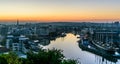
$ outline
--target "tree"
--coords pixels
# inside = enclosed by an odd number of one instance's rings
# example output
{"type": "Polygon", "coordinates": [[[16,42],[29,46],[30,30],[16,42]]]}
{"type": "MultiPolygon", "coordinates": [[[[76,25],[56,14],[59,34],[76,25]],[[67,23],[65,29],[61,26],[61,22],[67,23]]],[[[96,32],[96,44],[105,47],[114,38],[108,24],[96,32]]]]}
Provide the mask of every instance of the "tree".
{"type": "MultiPolygon", "coordinates": [[[[22,64],[22,60],[21,62],[20,58],[18,58],[18,57],[15,53],[11,52],[8,54],[2,54],[0,57],[4,60],[2,61],[6,61],[6,63],[1,63],[4,64],[22,64]]],[[[0,61],[2,62],[1,59],[0,61]]]]}
{"type": "Polygon", "coordinates": [[[0,56],[0,64],[8,64],[6,59],[2,56],[0,56]]]}
{"type": "Polygon", "coordinates": [[[49,50],[50,49],[46,50],[40,49],[40,52],[39,50],[38,54],[31,52],[30,51],[27,55],[28,59],[27,57],[28,61],[26,62],[32,61],[29,63],[34,64],[76,64],[76,61],[74,60],[64,60],[65,57],[64,56],[61,52],[63,51],[55,49],[49,50]]]}
{"type": "Polygon", "coordinates": [[[65,60],[64,57],[65,59],[64,55],[63,55],[61,50],[53,49],[51,50],[47,49],[49,50],[40,49],[38,53],[35,53],[31,51],[27,53],[27,58],[19,58],[15,53],[11,52],[8,54],[4,54],[0,55],[0,64],[77,64],[76,60],[70,60],[72,59],[65,60]]]}
{"type": "Polygon", "coordinates": [[[69,60],[64,60],[60,63],[63,64],[77,64],[77,61],[75,60],[67,59],[69,60]]]}

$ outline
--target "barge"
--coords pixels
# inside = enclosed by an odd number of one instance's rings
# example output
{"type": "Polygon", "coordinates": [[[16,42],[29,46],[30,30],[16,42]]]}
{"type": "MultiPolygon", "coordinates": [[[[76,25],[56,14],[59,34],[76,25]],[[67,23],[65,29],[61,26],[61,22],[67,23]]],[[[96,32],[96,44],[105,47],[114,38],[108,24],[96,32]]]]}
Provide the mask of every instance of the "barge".
{"type": "Polygon", "coordinates": [[[92,42],[92,43],[95,47],[101,51],[103,51],[107,53],[108,54],[115,54],[116,50],[114,47],[110,46],[103,46],[98,44],[93,41],[92,42]]]}
{"type": "Polygon", "coordinates": [[[103,57],[109,59],[114,59],[112,58],[116,59],[120,59],[120,54],[119,53],[115,54],[117,53],[113,54],[110,54],[106,52],[104,52],[106,51],[101,49],[100,51],[97,47],[96,49],[96,46],[91,43],[92,42],[87,39],[81,39],[78,43],[80,48],[84,51],[88,51],[89,52],[103,57]],[[85,43],[87,40],[88,44],[86,45],[85,43]]]}

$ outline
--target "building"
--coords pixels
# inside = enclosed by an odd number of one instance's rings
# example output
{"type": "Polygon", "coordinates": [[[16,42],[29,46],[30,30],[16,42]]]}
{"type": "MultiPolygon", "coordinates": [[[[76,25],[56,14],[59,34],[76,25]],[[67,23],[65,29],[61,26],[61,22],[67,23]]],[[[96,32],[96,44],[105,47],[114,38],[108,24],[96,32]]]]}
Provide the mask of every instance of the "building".
{"type": "Polygon", "coordinates": [[[22,35],[18,36],[8,35],[6,41],[6,48],[9,49],[13,51],[17,51],[26,53],[27,52],[26,45],[27,43],[28,45],[28,40],[30,39],[22,35]]]}
{"type": "Polygon", "coordinates": [[[95,30],[93,36],[93,38],[91,39],[101,42],[118,42],[119,38],[119,33],[115,31],[103,30],[95,30]]]}
{"type": "Polygon", "coordinates": [[[48,36],[50,31],[49,32],[49,27],[48,26],[44,26],[37,29],[36,27],[36,34],[38,34],[40,36],[48,36]]]}
{"type": "Polygon", "coordinates": [[[1,27],[0,25],[0,34],[2,35],[6,35],[8,31],[8,27],[6,25],[2,25],[1,27]]]}

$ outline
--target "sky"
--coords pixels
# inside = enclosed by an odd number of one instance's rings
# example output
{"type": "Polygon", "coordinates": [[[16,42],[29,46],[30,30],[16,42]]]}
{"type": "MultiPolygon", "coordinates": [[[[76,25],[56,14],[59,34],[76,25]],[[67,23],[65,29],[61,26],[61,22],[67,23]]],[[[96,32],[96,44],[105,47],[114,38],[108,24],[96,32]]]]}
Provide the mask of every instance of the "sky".
{"type": "Polygon", "coordinates": [[[120,0],[0,0],[0,20],[3,21],[16,20],[18,19],[22,21],[47,21],[45,22],[54,21],[117,21],[115,20],[119,21],[120,19],[120,0]]]}

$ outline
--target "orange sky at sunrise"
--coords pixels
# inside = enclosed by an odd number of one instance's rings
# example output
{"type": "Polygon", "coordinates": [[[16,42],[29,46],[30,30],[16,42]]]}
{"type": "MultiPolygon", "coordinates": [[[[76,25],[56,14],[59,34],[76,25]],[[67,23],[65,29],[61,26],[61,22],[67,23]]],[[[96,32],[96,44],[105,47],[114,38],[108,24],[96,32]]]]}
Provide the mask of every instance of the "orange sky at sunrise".
{"type": "Polygon", "coordinates": [[[17,20],[15,19],[24,20],[28,20],[45,21],[90,21],[107,20],[111,21],[116,20],[120,20],[120,3],[119,5],[120,1],[118,0],[0,0],[0,19],[1,21],[8,20],[17,20]]]}

